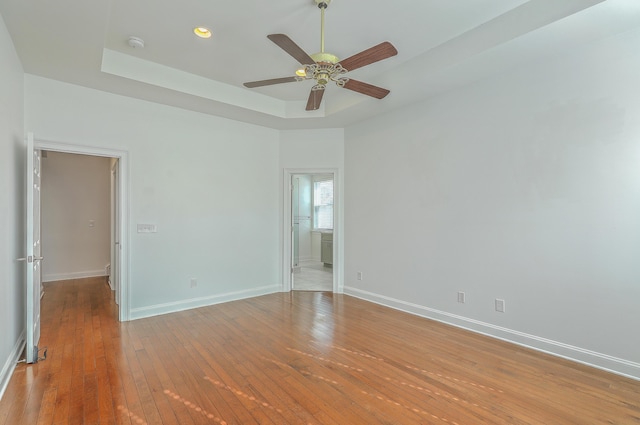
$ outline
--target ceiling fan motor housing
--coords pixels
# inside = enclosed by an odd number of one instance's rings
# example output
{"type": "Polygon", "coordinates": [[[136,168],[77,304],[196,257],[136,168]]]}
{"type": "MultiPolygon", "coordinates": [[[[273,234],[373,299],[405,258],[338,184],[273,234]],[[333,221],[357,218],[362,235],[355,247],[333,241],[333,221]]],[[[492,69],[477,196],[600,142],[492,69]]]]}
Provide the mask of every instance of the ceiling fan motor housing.
{"type": "Polygon", "coordinates": [[[309,56],[317,63],[320,64],[326,63],[329,64],[335,64],[339,62],[339,61],[338,57],[330,53],[324,52],[318,52],[320,53],[315,53],[309,56]]]}

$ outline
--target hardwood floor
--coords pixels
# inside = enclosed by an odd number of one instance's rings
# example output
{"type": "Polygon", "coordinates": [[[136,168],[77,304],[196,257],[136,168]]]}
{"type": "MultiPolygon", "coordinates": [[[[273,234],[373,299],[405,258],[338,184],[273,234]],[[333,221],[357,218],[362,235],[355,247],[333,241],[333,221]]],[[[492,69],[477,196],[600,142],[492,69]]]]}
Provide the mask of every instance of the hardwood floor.
{"type": "Polygon", "coordinates": [[[48,283],[43,301],[41,347],[48,346],[48,359],[35,365],[18,365],[0,405],[0,424],[125,424],[129,425],[180,424],[445,424],[640,424],[640,382],[628,379],[345,296],[314,292],[281,293],[119,324],[110,291],[102,278],[48,283]]]}

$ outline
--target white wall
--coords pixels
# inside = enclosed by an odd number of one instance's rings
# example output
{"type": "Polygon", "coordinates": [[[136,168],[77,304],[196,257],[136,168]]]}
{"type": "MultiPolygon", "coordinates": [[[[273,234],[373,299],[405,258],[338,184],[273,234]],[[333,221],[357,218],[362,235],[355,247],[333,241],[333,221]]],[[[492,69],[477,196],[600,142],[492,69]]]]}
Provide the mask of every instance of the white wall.
{"type": "Polygon", "coordinates": [[[39,139],[128,151],[130,167],[130,278],[132,317],[140,317],[271,292],[279,290],[280,265],[278,222],[279,209],[278,162],[278,131],[71,85],[26,74],[25,81],[26,126],[39,139]],[[136,224],[156,224],[158,233],[136,233],[136,224]],[[197,279],[197,287],[191,288],[191,278],[197,279]]]}
{"type": "Polygon", "coordinates": [[[105,266],[110,263],[110,212],[110,196],[111,158],[49,152],[42,160],[42,188],[41,193],[42,217],[42,251],[45,259],[42,263],[43,282],[92,276],[102,276],[106,274],[105,266]]]}
{"type": "Polygon", "coordinates": [[[0,15],[0,336],[0,398],[5,389],[24,341],[25,314],[24,309],[24,263],[15,260],[25,255],[24,232],[24,208],[25,204],[24,193],[25,158],[23,100],[24,84],[22,67],[6,28],[4,21],[0,15]]]}
{"type": "Polygon", "coordinates": [[[345,289],[348,293],[640,378],[640,345],[637,337],[640,321],[640,98],[638,89],[640,33],[636,32],[595,45],[564,58],[548,58],[548,62],[511,72],[345,129],[345,246],[346,250],[345,289]],[[506,313],[498,313],[493,309],[496,297],[506,300],[506,313]],[[466,291],[467,303],[457,304],[457,291],[466,291]],[[363,271],[363,281],[356,281],[357,271],[363,271]]]}
{"type": "Polygon", "coordinates": [[[344,129],[318,129],[316,130],[286,130],[280,132],[280,168],[287,168],[318,169],[321,168],[337,168],[342,169],[344,165],[344,129]]]}

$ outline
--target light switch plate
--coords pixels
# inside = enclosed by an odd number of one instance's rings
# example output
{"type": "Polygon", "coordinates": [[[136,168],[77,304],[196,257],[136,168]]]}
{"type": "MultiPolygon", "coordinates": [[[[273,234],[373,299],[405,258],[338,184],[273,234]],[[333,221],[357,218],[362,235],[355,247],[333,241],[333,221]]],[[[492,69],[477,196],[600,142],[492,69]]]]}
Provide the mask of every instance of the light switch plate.
{"type": "Polygon", "coordinates": [[[157,231],[157,226],[154,224],[137,224],[137,233],[156,233],[157,231]]]}

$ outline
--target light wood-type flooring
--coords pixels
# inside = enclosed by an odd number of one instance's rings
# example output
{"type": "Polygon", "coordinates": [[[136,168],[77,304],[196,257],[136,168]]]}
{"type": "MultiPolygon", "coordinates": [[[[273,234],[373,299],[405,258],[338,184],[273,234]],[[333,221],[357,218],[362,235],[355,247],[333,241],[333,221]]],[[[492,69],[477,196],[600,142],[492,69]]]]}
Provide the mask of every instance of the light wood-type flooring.
{"type": "Polygon", "coordinates": [[[640,424],[640,382],[635,381],[346,296],[319,292],[280,293],[124,323],[116,322],[116,308],[104,279],[87,279],[47,284],[42,306],[42,347],[48,346],[48,359],[34,365],[19,364],[0,403],[0,424],[12,425],[57,424],[182,424],[304,424],[435,424],[439,425],[510,424],[640,424]]]}

